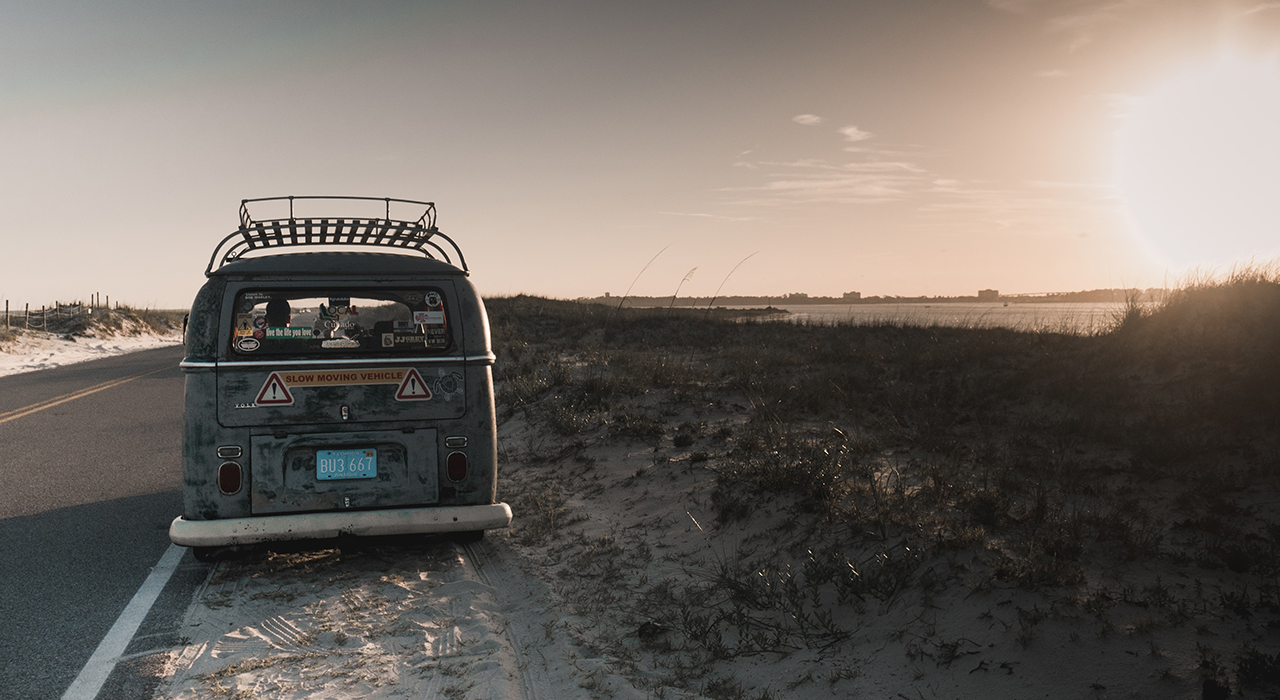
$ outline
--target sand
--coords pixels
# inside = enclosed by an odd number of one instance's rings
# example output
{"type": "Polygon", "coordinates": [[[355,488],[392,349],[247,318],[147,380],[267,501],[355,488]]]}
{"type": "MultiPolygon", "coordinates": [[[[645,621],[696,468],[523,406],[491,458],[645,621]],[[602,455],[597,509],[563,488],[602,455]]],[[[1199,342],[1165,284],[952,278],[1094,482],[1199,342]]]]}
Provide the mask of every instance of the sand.
{"type": "MultiPolygon", "coordinates": [[[[514,526],[469,546],[442,541],[258,556],[219,564],[189,610],[181,632],[187,644],[162,652],[160,697],[354,698],[835,698],[1199,698],[1203,657],[1197,644],[1227,649],[1257,633],[1252,621],[1222,609],[1217,601],[1245,578],[1218,571],[1213,579],[1170,561],[1131,566],[1119,561],[1088,571],[1089,583],[1072,588],[1026,589],[978,575],[985,552],[958,552],[919,563],[909,584],[895,591],[836,600],[828,589],[790,609],[756,605],[771,594],[785,600],[787,581],[803,568],[807,553],[787,550],[791,524],[810,518],[778,502],[733,525],[717,525],[710,500],[716,458],[692,460],[693,452],[715,448],[706,437],[685,448],[615,438],[564,451],[559,440],[516,413],[500,427],[500,448],[507,459],[499,493],[517,508],[514,526]],[[1195,600],[1208,611],[1170,611],[1163,599],[1195,600]],[[791,562],[794,568],[761,569],[760,561],[791,562]],[[711,585],[738,576],[736,588],[711,585]]],[[[742,420],[734,409],[671,407],[673,423],[698,417],[713,427],[742,420]]],[[[906,469],[912,454],[885,454],[885,469],[906,469]]],[[[879,556],[907,556],[890,541],[879,556]]]]}
{"type": "Polygon", "coordinates": [[[107,337],[69,337],[37,331],[25,331],[17,340],[0,349],[0,376],[29,372],[169,345],[181,344],[183,338],[178,333],[163,335],[145,333],[107,337]]]}

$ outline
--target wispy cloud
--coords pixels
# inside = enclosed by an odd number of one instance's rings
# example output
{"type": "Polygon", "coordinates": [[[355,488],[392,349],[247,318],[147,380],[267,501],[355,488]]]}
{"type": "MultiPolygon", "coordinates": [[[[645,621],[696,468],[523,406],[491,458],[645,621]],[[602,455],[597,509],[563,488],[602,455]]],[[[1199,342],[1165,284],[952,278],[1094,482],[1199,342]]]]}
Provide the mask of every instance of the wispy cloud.
{"type": "Polygon", "coordinates": [[[1115,210],[1118,204],[1110,186],[1102,184],[1031,181],[1016,187],[1004,187],[991,183],[974,181],[936,180],[931,187],[919,193],[922,203],[918,210],[927,217],[936,216],[940,222],[949,224],[958,215],[984,223],[996,230],[1016,230],[1027,233],[1061,233],[1068,228],[1074,230],[1084,214],[1098,214],[1115,210]]]}
{"type": "Polygon", "coordinates": [[[992,7],[1004,11],[1020,13],[1026,12],[1040,5],[1044,4],[1044,0],[987,0],[987,4],[992,7]]]}
{"type": "Polygon", "coordinates": [[[1247,16],[1256,14],[1267,11],[1280,9],[1280,2],[1265,2],[1257,5],[1241,13],[1241,16],[1247,16]]]}
{"type": "Polygon", "coordinates": [[[839,128],[838,132],[844,135],[848,141],[855,142],[867,140],[872,137],[871,133],[864,131],[852,125],[839,128]]]}
{"type": "Polygon", "coordinates": [[[1074,52],[1094,42],[1104,27],[1126,20],[1139,10],[1160,6],[1159,0],[987,0],[988,6],[1003,11],[1029,15],[1048,15],[1046,25],[1050,31],[1067,35],[1069,49],[1074,52]]]}
{"type": "Polygon", "coordinates": [[[707,213],[695,212],[680,212],[660,211],[656,213],[663,215],[710,219],[734,222],[755,221],[757,217],[743,216],[731,216],[707,213]]]}
{"type": "MultiPolygon", "coordinates": [[[[831,144],[843,157],[784,160],[747,159],[740,156],[733,166],[745,169],[744,175],[755,183],[716,189],[722,195],[717,208],[724,207],[730,212],[820,205],[897,206],[916,213],[916,225],[954,228],[957,221],[966,221],[967,225],[1027,233],[1079,234],[1099,212],[1111,211],[1118,205],[1108,186],[1086,183],[1035,181],[1011,185],[963,179],[932,170],[927,164],[933,158],[928,148],[907,144],[882,144],[874,134],[850,124],[836,130],[841,141],[831,144]]],[[[722,214],[661,212],[670,215],[733,221],[755,219],[722,214]]]]}
{"type": "Polygon", "coordinates": [[[808,126],[812,126],[820,124],[824,121],[822,117],[812,114],[801,114],[793,117],[792,121],[798,124],[808,126]]]}
{"type": "Polygon", "coordinates": [[[871,203],[906,200],[928,180],[927,172],[912,162],[871,159],[838,163],[815,159],[785,162],[759,162],[757,167],[767,171],[765,183],[753,186],[722,188],[721,192],[732,193],[731,204],[766,206],[826,203],[871,203]]]}

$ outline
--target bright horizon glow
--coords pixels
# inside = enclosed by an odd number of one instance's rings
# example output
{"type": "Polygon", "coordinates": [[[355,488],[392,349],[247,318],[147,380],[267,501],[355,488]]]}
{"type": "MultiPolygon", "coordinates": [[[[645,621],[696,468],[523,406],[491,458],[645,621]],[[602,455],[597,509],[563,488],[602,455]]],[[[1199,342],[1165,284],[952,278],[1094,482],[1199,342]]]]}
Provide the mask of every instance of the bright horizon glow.
{"type": "Polygon", "coordinates": [[[1252,62],[1237,58],[1224,58],[1177,75],[1131,103],[1117,136],[1116,185],[1151,252],[1176,269],[1237,263],[1272,257],[1280,251],[1280,73],[1274,61],[1252,62]]]}

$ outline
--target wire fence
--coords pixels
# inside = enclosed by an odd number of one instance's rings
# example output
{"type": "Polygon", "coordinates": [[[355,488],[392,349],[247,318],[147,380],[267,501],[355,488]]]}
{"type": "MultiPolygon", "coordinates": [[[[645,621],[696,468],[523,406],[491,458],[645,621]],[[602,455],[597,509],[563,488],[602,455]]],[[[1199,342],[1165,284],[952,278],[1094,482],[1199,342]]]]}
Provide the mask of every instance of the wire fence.
{"type": "Polygon", "coordinates": [[[42,305],[37,309],[33,309],[30,304],[24,304],[22,309],[11,308],[8,299],[4,303],[4,327],[47,331],[53,328],[59,328],[78,319],[90,318],[96,313],[110,313],[110,301],[108,297],[104,305],[97,300],[87,303],[77,301],[69,303],[55,301],[52,305],[42,305]]]}

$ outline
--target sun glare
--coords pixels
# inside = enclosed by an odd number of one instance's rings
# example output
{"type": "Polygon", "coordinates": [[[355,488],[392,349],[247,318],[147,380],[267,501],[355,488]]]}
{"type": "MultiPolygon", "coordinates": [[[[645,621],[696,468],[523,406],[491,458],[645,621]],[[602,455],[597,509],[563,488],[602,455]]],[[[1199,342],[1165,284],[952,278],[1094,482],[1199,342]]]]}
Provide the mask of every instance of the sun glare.
{"type": "Polygon", "coordinates": [[[1132,102],[1117,133],[1116,184],[1145,240],[1166,265],[1183,267],[1268,259],[1280,252],[1280,73],[1274,63],[1251,63],[1239,60],[1222,60],[1179,75],[1132,102]]]}

